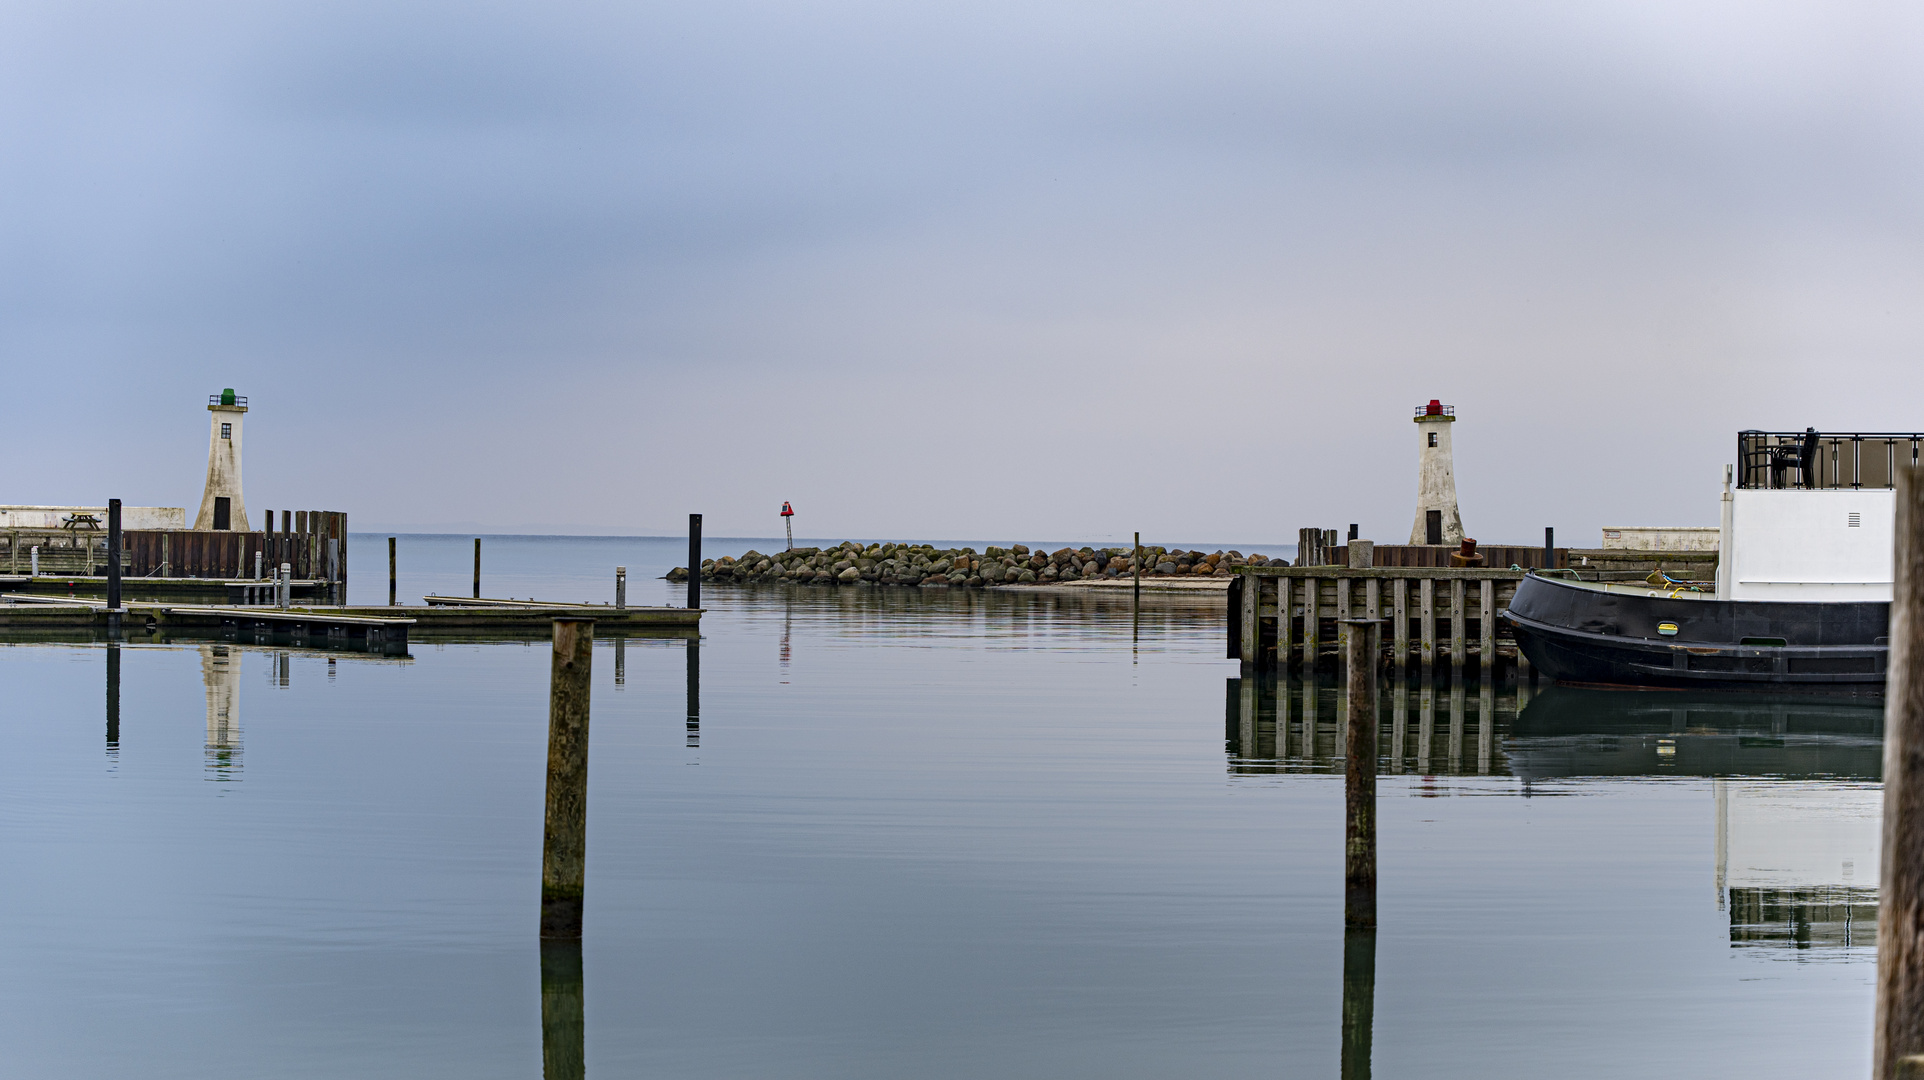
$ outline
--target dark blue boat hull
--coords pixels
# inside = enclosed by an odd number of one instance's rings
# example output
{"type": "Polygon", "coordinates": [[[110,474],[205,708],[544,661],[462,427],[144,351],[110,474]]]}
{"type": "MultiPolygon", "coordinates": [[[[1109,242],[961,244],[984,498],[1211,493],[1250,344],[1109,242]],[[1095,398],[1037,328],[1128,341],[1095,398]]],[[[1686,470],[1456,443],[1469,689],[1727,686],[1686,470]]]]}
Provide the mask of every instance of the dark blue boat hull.
{"type": "Polygon", "coordinates": [[[1885,602],[1806,603],[1685,599],[1634,592],[1606,592],[1533,574],[1526,576],[1504,614],[1530,663],[1559,682],[1603,686],[1881,694],[1885,680],[1889,604],[1885,602]],[[1662,622],[1678,626],[1675,637],[1659,634],[1662,622]],[[1745,644],[1745,640],[1781,640],[1785,644],[1745,644]]]}

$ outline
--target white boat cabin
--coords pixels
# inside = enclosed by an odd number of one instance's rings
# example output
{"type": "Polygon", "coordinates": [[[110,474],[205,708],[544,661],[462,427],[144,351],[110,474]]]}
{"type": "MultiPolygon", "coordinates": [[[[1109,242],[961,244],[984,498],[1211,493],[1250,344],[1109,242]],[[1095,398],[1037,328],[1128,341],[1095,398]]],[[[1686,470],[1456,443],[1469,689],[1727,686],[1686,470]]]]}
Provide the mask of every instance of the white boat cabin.
{"type": "Polygon", "coordinates": [[[1827,434],[1809,430],[1802,432],[1740,432],[1737,466],[1727,469],[1721,507],[1717,596],[1722,599],[1789,601],[1889,601],[1892,595],[1895,510],[1894,482],[1897,466],[1919,464],[1924,434],[1827,434]]]}

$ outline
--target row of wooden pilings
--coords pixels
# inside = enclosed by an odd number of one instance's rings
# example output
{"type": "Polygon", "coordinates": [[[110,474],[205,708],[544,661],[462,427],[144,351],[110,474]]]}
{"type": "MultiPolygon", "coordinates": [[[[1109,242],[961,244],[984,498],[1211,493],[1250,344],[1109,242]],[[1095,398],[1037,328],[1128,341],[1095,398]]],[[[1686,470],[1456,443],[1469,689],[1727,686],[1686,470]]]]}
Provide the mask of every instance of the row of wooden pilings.
{"type": "Polygon", "coordinates": [[[1508,570],[1383,567],[1265,566],[1239,568],[1231,584],[1229,620],[1230,655],[1250,669],[1261,666],[1314,668],[1325,655],[1343,656],[1346,621],[1358,618],[1381,622],[1384,632],[1378,651],[1400,667],[1414,661],[1428,668],[1442,662],[1456,672],[1472,665],[1493,673],[1504,651],[1517,658],[1519,674],[1528,672],[1528,661],[1519,654],[1497,614],[1507,606],[1525,573],[1508,570]]]}

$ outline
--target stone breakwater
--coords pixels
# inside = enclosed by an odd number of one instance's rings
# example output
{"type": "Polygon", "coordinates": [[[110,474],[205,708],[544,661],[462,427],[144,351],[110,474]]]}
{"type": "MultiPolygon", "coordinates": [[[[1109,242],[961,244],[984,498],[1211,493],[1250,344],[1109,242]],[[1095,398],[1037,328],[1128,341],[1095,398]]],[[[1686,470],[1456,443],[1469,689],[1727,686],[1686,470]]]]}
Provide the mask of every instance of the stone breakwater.
{"type": "MultiPolygon", "coordinates": [[[[887,585],[976,588],[1001,585],[1041,585],[1095,578],[1127,578],[1133,573],[1132,548],[1064,548],[1048,553],[1025,545],[989,546],[979,553],[968,547],[943,549],[924,544],[861,544],[846,542],[834,548],[801,547],[766,555],[751,549],[739,556],[702,561],[702,581],[823,585],[883,584],[887,585]]],[[[1241,565],[1283,565],[1258,553],[1245,556],[1235,551],[1205,552],[1149,546],[1143,547],[1143,577],[1224,577],[1241,565]]],[[[679,566],[665,575],[669,581],[686,582],[689,570],[679,566]]]]}

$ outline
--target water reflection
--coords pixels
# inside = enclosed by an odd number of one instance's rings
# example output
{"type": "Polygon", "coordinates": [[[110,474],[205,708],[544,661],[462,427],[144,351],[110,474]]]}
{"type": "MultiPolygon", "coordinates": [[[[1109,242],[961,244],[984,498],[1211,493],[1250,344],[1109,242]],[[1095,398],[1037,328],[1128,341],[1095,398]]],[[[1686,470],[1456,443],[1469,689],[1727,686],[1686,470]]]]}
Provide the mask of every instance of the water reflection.
{"type": "Polygon", "coordinates": [[[581,1080],[585,1075],[585,1032],[581,943],[543,941],[540,945],[540,987],[543,1071],[544,1080],[581,1080]]]}
{"type": "Polygon", "coordinates": [[[700,643],[698,638],[688,638],[685,647],[686,669],[686,713],[687,747],[699,747],[700,721],[700,643]]]}
{"type": "MultiPolygon", "coordinates": [[[[239,701],[240,651],[230,646],[206,644],[199,647],[206,702],[206,740],[205,747],[207,779],[222,782],[237,780],[241,765],[239,701]]],[[[286,685],[285,653],[281,655],[281,685],[286,685]]]]}
{"type": "MultiPolygon", "coordinates": [[[[1552,687],[1531,698],[1527,685],[1392,680],[1380,720],[1380,773],[1510,777],[1522,796],[1543,782],[1658,777],[1709,778],[1715,828],[1715,904],[1727,913],[1732,947],[1768,947],[1803,960],[1873,946],[1879,876],[1883,710],[1876,702],[1803,697],[1631,692],[1552,687]],[[1415,746],[1407,743],[1414,712],[1415,746]]],[[[1232,776],[1341,772],[1342,743],[1321,733],[1344,716],[1345,704],[1329,676],[1305,681],[1260,675],[1226,680],[1226,750],[1232,776]]],[[[1449,789],[1426,784],[1410,789],[1417,796],[1446,795],[1449,789]]]]}
{"type": "Polygon", "coordinates": [[[1345,933],[1343,961],[1342,1014],[1340,1073],[1343,1080],[1368,1080],[1371,1075],[1376,941],[1375,931],[1350,930],[1345,933]]]}
{"type": "Polygon", "coordinates": [[[107,644],[106,671],[106,754],[110,761],[117,761],[119,753],[120,727],[121,647],[119,642],[110,640],[107,644]]]}

